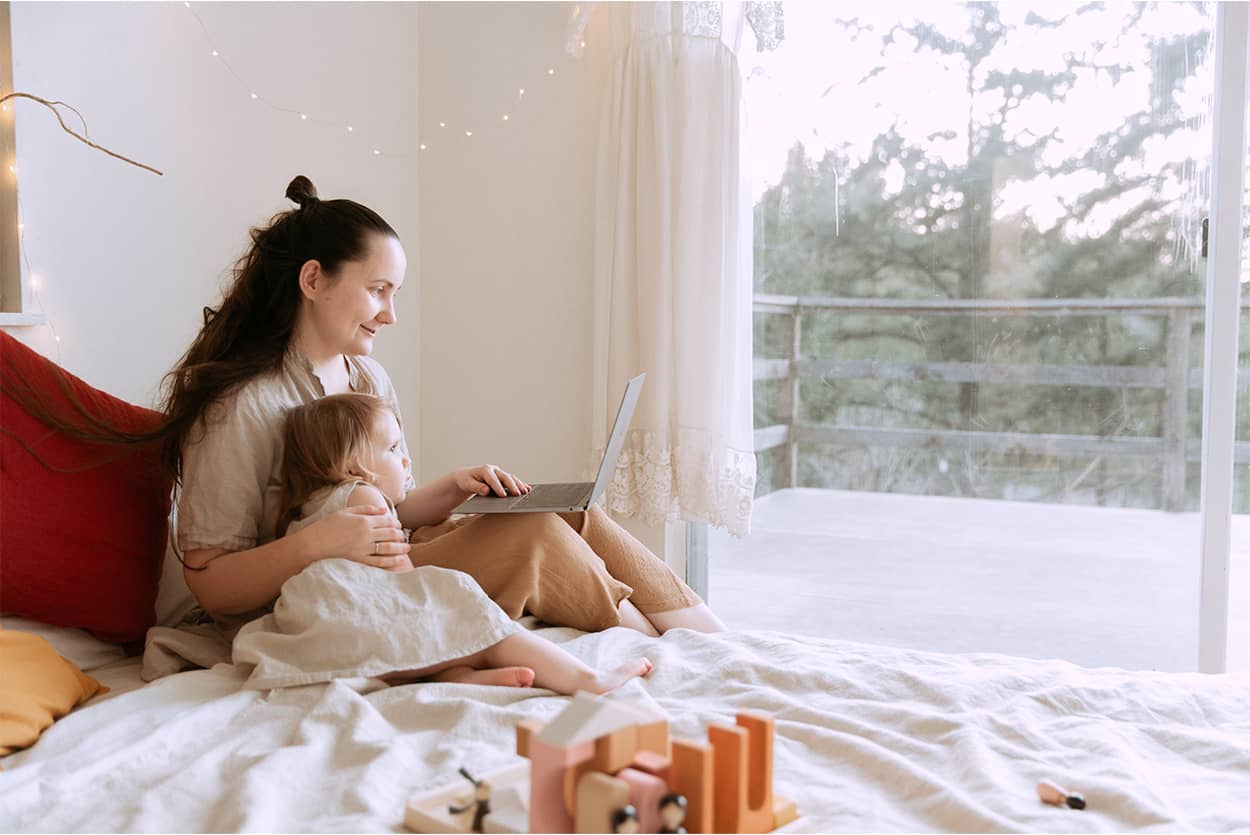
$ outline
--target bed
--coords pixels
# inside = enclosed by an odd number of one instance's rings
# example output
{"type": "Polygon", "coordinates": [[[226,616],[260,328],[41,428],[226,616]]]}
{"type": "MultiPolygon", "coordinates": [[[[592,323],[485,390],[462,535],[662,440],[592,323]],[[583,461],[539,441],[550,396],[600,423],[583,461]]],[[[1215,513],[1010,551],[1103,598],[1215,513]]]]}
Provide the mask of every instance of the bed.
{"type": "MultiPolygon", "coordinates": [[[[595,634],[541,627],[539,632],[595,666],[643,652],[657,663],[648,678],[631,682],[616,694],[660,708],[669,716],[674,735],[703,738],[708,722],[731,723],[739,710],[765,711],[776,720],[775,790],[797,801],[801,815],[786,831],[1250,831],[1250,676],[1131,672],[993,655],[949,655],[761,632],[706,635],[679,629],[655,639],[621,628],[595,634]],[[1038,780],[1052,779],[1086,795],[1085,811],[1044,805],[1034,793],[1038,780]]],[[[484,772],[514,763],[514,727],[519,718],[551,718],[569,701],[546,691],[430,683],[388,687],[375,679],[354,679],[268,691],[244,690],[244,673],[227,662],[142,683],[140,658],[113,661],[90,672],[111,689],[59,720],[33,747],[0,760],[0,829],[7,831],[401,831],[405,802],[423,792],[455,780],[458,767],[484,772]]]]}
{"type": "MultiPolygon", "coordinates": [[[[8,608],[0,626],[46,632],[51,649],[110,688],[54,723],[33,746],[0,759],[0,831],[354,831],[401,831],[406,801],[458,779],[460,766],[480,774],[515,763],[515,725],[523,717],[552,718],[569,702],[546,691],[429,683],[387,687],[375,678],[355,678],[267,690],[249,689],[249,675],[228,653],[183,655],[204,669],[157,665],[151,623],[168,639],[193,602],[164,535],[171,497],[150,455],[97,462],[99,452],[48,430],[2,391],[6,432],[0,433],[5,519],[0,534],[8,608]],[[87,640],[85,631],[149,643],[146,661],[125,657],[119,645],[87,640]],[[59,466],[43,467],[16,438],[26,438],[59,466]],[[74,526],[64,526],[64,506],[76,507],[74,526]]],[[[740,710],[761,711],[775,718],[775,790],[797,803],[802,817],[786,828],[795,831],[1250,831],[1250,676],[1130,672],[992,655],[945,655],[756,631],[708,635],[678,629],[654,639],[620,627],[592,635],[556,627],[536,630],[597,668],[643,654],[655,661],[655,671],[616,692],[664,711],[674,735],[703,739],[709,723],[731,723],[740,710]],[[1086,795],[1084,811],[1041,804],[1034,787],[1047,778],[1086,795]]],[[[91,388],[0,332],[4,368],[21,368],[40,399],[73,396],[137,431],[155,415],[91,388]]]]}

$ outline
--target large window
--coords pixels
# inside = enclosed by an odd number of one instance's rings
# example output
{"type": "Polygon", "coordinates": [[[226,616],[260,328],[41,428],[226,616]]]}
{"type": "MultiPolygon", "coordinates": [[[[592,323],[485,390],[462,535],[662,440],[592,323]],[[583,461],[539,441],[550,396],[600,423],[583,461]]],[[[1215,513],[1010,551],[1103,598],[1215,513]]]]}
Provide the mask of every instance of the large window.
{"type": "MultiPolygon", "coordinates": [[[[714,600],[766,585],[789,601],[748,623],[939,649],[1004,651],[1123,666],[1192,670],[1196,665],[1204,295],[1203,223],[1209,195],[1214,10],[1205,4],[787,3],[786,42],[777,52],[743,58],[755,190],[757,505],[754,534],[743,542],[713,537],[710,587],[714,600]]],[[[1241,489],[1235,512],[1250,513],[1250,492],[1241,489]]]]}

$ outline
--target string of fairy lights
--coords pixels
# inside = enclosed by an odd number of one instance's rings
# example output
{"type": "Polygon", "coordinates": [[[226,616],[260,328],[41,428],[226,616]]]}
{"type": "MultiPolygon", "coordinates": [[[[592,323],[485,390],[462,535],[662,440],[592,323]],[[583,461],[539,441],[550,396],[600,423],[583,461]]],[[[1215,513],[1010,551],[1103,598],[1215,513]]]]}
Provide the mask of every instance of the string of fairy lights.
{"type": "MultiPolygon", "coordinates": [[[[412,153],[385,149],[381,143],[367,140],[353,122],[322,118],[306,109],[286,106],[267,95],[263,90],[246,79],[236,70],[190,1],[181,0],[181,5],[193,18],[203,36],[207,55],[218,62],[238,84],[243,95],[272,111],[297,117],[302,123],[324,126],[359,138],[368,156],[394,158],[411,157],[412,153]]],[[[89,145],[109,155],[158,174],[162,173],[152,167],[120,155],[91,141],[85,120],[77,110],[62,101],[50,102],[31,95],[9,91],[9,98],[0,104],[5,118],[13,118],[13,96],[33,99],[52,110],[64,130],[89,145]],[[81,135],[66,125],[58,107],[67,108],[77,116],[82,125],[81,135]]],[[[40,293],[45,283],[45,276],[31,267],[29,248],[26,243],[24,212],[18,192],[18,239],[21,262],[25,267],[25,286],[54,340],[58,364],[61,363],[61,336],[45,307],[40,293]]],[[[486,125],[468,125],[454,126],[444,119],[440,119],[435,137],[420,137],[416,143],[416,152],[425,152],[444,147],[456,138],[468,141],[486,125]]],[[[490,117],[488,121],[497,125],[512,122],[516,111],[526,100],[528,87],[520,83],[515,86],[516,92],[508,97],[507,105],[499,108],[497,117],[490,117]]],[[[11,158],[7,163],[10,175],[16,183],[17,173],[16,158],[11,158]]],[[[535,74],[541,79],[550,79],[556,75],[555,67],[547,67],[544,72],[535,74]]]]}
{"type": "MultiPolygon", "coordinates": [[[[241,92],[251,100],[267,107],[273,111],[297,117],[302,122],[322,125],[356,136],[360,135],[353,122],[322,118],[302,108],[285,106],[272,99],[237,72],[217,43],[190,0],[182,0],[182,4],[193,17],[202,33],[209,56],[219,62],[237,82],[241,92]]],[[[468,124],[453,127],[445,120],[438,120],[438,137],[420,137],[416,148],[420,152],[430,151],[454,137],[469,139],[484,126],[468,124]]],[[[516,93],[509,95],[508,106],[500,107],[498,118],[490,117],[489,121],[496,124],[512,122],[514,111],[526,100],[527,87],[522,84],[515,87],[516,93]]],[[[365,142],[362,147],[367,148],[374,157],[411,156],[404,152],[384,151],[381,145],[371,142],[365,142]]],[[[550,79],[557,74],[555,67],[547,67],[538,78],[550,79]]]]}
{"type": "MultiPolygon", "coordinates": [[[[17,193],[18,218],[17,222],[19,262],[25,266],[25,288],[44,320],[43,324],[49,329],[54,341],[58,364],[62,363],[61,350],[61,338],[51,318],[47,314],[40,292],[43,286],[43,276],[33,270],[29,257],[29,249],[25,242],[25,224],[23,219],[25,212],[19,191],[17,193]]],[[[12,119],[14,114],[13,103],[14,91],[0,91],[6,98],[0,104],[0,112],[6,120],[12,119]]],[[[6,161],[9,174],[15,184],[18,175],[15,156],[6,161]]]]}

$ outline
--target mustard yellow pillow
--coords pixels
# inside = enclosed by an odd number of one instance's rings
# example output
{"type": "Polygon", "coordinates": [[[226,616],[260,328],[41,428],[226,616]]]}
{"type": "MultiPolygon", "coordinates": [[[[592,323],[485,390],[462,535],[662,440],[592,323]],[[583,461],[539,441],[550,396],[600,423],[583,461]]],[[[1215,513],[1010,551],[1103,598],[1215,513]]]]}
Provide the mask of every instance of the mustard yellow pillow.
{"type": "Polygon", "coordinates": [[[0,705],[0,757],[34,744],[42,732],[75,707],[107,689],[56,653],[48,641],[36,635],[0,628],[0,705]]]}

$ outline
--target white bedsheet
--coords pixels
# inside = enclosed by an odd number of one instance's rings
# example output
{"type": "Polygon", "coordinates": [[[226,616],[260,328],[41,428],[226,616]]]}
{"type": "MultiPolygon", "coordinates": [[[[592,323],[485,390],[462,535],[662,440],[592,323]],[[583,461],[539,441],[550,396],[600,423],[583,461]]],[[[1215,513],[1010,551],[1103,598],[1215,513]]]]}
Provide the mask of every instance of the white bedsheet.
{"type": "MultiPolygon", "coordinates": [[[[622,628],[587,636],[565,628],[540,631],[595,666],[645,653],[657,663],[652,675],[623,687],[619,695],[655,703],[669,714],[674,734],[703,738],[708,721],[731,722],[737,709],[765,710],[776,718],[776,791],[797,801],[803,817],[788,829],[804,831],[1250,831],[1250,677],[1084,670],[1067,664],[987,656],[953,656],[756,632],[709,636],[678,630],[653,640],[622,628]],[[1089,809],[1077,811],[1042,805],[1033,788],[1044,777],[1085,793],[1089,809]]],[[[546,692],[433,683],[382,689],[375,680],[342,681],[269,692],[241,690],[245,675],[232,666],[182,673],[86,706],[57,723],[34,748],[0,760],[0,831],[402,831],[403,804],[416,793],[455,780],[458,766],[479,772],[515,762],[513,725],[522,716],[552,717],[567,701],[546,692]]]]}

